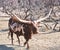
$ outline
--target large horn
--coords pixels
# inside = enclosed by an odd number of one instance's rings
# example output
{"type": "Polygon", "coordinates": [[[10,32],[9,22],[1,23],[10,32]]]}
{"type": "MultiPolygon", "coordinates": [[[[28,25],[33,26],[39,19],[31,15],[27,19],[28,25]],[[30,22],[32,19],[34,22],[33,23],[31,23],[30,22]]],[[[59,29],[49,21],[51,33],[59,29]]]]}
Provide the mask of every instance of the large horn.
{"type": "Polygon", "coordinates": [[[32,22],[33,21],[29,21],[23,20],[18,17],[14,14],[8,10],[6,10],[8,15],[10,15],[13,20],[19,22],[27,24],[31,24],[32,22]],[[10,14],[8,14],[9,11],[10,14]]]}
{"type": "Polygon", "coordinates": [[[15,21],[27,24],[31,24],[33,22],[29,21],[23,20],[18,17],[14,14],[13,13],[12,19],[15,21]]]}
{"type": "Polygon", "coordinates": [[[35,23],[40,22],[48,18],[50,15],[52,11],[52,8],[51,8],[49,13],[46,17],[42,18],[40,18],[36,21],[34,21],[35,23]]]}

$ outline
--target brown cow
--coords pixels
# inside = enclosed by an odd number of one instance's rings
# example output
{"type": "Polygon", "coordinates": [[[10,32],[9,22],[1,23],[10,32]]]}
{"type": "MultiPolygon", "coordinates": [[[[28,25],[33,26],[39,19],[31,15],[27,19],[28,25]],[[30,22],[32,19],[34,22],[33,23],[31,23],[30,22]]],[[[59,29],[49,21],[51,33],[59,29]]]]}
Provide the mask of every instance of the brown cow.
{"type": "Polygon", "coordinates": [[[49,13],[46,17],[33,22],[31,21],[29,21],[23,20],[19,18],[15,15],[12,16],[9,21],[9,29],[10,33],[9,34],[11,33],[12,45],[13,43],[13,33],[15,33],[18,39],[18,43],[20,44],[20,41],[19,36],[22,36],[20,35],[24,36],[24,37],[26,41],[24,44],[25,46],[27,43],[27,48],[29,48],[29,44],[28,43],[29,39],[31,39],[32,34],[37,34],[38,33],[37,28],[37,24],[43,20],[44,20],[50,16],[52,9],[51,9],[49,13]],[[18,25],[15,26],[12,24],[16,23],[18,25]],[[11,27],[12,25],[13,27],[14,28],[11,27]],[[23,28],[20,27],[21,25],[22,27],[23,28]],[[19,27],[20,30],[18,30],[19,27]],[[16,29],[17,29],[17,30],[16,31],[16,29]]]}
{"type": "Polygon", "coordinates": [[[17,26],[16,28],[16,26],[12,29],[11,27],[13,23],[14,25],[15,21],[12,20],[12,17],[9,21],[9,30],[10,33],[8,35],[11,33],[12,44],[13,44],[13,33],[15,33],[18,39],[18,43],[20,44],[19,36],[22,36],[20,35],[24,36],[24,37],[26,41],[24,44],[25,46],[27,43],[27,48],[29,48],[28,42],[30,38],[31,39],[32,32],[33,34],[37,34],[37,29],[32,23],[30,24],[23,23],[15,22],[19,25],[19,26],[17,26]],[[23,30],[21,27],[18,27],[21,26],[22,24],[23,25],[22,28],[23,26],[23,30]],[[18,28],[19,28],[21,30],[14,30],[18,28]],[[10,25],[11,25],[11,26],[10,27],[10,25]],[[24,31],[24,32],[23,33],[23,31],[24,31]]]}

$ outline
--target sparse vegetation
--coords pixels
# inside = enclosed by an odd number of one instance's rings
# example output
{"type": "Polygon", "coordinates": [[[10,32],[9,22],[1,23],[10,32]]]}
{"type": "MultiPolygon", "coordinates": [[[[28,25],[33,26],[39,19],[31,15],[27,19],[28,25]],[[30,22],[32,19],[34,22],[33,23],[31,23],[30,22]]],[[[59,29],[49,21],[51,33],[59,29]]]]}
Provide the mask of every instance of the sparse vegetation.
{"type": "MultiPolygon", "coordinates": [[[[25,47],[17,46],[18,45],[15,38],[14,39],[14,41],[16,45],[12,46],[13,45],[9,45],[11,44],[9,39],[7,38],[8,30],[8,20],[12,15],[12,13],[17,15],[19,17],[24,20],[28,20],[32,21],[37,20],[40,18],[44,18],[49,12],[51,7],[53,10],[51,14],[50,14],[49,18],[48,18],[45,20],[41,22],[40,23],[38,26],[38,31],[39,29],[40,33],[36,35],[33,35],[31,41],[29,41],[31,48],[30,46],[30,50],[60,50],[60,0],[0,0],[0,46],[4,45],[3,46],[8,49],[5,49],[5,50],[9,49],[7,50],[9,50],[11,49],[7,47],[12,47],[11,50],[25,50],[26,48],[25,47]]],[[[23,46],[22,42],[23,43],[25,41],[23,37],[20,37],[22,43],[21,43],[23,46]]],[[[1,50],[3,50],[2,47],[0,47],[1,50]]],[[[16,37],[15,35],[14,33],[14,37],[16,37]]]]}

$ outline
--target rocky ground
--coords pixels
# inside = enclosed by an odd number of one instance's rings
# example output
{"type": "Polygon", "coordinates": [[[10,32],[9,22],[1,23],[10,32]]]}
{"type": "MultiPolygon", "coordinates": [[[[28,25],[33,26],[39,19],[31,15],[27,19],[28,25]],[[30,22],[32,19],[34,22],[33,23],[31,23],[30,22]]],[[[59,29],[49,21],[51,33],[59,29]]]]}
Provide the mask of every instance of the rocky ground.
{"type": "MultiPolygon", "coordinates": [[[[51,33],[41,33],[34,35],[32,35],[32,38],[29,42],[30,47],[29,50],[60,50],[60,32],[58,31],[51,31],[51,33]]],[[[21,46],[18,45],[17,39],[15,33],[14,36],[14,45],[11,45],[11,38],[8,39],[7,36],[8,38],[8,31],[4,30],[6,31],[1,31],[3,30],[7,28],[8,28],[8,21],[0,21],[0,31],[1,29],[0,34],[0,50],[27,50],[26,47],[23,46],[23,44],[25,40],[23,36],[20,37],[21,42],[21,46]]]]}

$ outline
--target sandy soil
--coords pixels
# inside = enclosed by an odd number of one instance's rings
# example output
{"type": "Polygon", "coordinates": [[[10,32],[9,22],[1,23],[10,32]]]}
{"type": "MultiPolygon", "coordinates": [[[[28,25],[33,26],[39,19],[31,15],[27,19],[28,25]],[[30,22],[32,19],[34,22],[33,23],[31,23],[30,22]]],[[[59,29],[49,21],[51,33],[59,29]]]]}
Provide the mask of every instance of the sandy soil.
{"type": "MultiPolygon", "coordinates": [[[[60,50],[60,32],[53,31],[50,33],[43,33],[45,34],[41,33],[40,35],[40,33],[35,35],[32,35],[32,38],[29,42],[30,47],[29,50],[60,50]]],[[[23,36],[20,37],[21,45],[20,47],[18,44],[17,39],[15,33],[14,36],[14,45],[11,45],[11,39],[10,41],[11,37],[10,39],[7,38],[8,34],[8,31],[2,31],[4,32],[0,32],[0,50],[27,50],[26,47],[23,46],[24,41],[25,41],[23,36]]],[[[8,28],[8,21],[0,21],[0,30],[7,28],[8,28]]]]}

